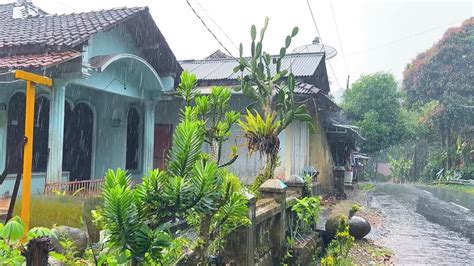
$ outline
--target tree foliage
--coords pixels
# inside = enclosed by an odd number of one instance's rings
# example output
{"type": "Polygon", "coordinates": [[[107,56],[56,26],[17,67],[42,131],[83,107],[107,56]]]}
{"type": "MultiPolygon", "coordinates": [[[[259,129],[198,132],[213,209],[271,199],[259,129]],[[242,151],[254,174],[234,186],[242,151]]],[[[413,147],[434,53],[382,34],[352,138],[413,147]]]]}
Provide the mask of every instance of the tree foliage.
{"type": "Polygon", "coordinates": [[[425,135],[420,134],[416,137],[414,145],[418,146],[424,151],[425,164],[425,174],[434,178],[434,174],[444,169],[447,174],[449,169],[464,167],[463,153],[474,148],[472,140],[472,131],[474,124],[474,73],[473,69],[474,57],[474,18],[468,18],[461,26],[447,30],[442,38],[430,48],[416,57],[406,68],[404,72],[403,89],[406,95],[405,104],[410,111],[419,111],[426,129],[431,130],[432,134],[425,135]],[[464,151],[459,153],[456,148],[456,143],[459,139],[463,143],[464,151]]]}
{"type": "Polygon", "coordinates": [[[372,153],[376,153],[394,144],[399,142],[405,137],[407,128],[403,119],[400,102],[401,99],[394,76],[391,74],[381,72],[369,75],[365,75],[360,78],[344,93],[342,106],[344,111],[348,118],[356,122],[367,140],[362,144],[362,148],[365,152],[372,153]]]}

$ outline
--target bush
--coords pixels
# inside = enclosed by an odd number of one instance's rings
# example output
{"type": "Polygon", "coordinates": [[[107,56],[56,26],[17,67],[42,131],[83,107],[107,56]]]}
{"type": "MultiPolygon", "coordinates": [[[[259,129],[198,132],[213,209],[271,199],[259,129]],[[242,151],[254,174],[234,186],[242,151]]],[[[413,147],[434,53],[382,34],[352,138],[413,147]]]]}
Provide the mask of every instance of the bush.
{"type": "Polygon", "coordinates": [[[469,166],[471,167],[466,167],[461,170],[461,179],[468,180],[474,180],[474,166],[469,166]]]}
{"type": "Polygon", "coordinates": [[[369,191],[374,190],[375,186],[375,184],[371,183],[359,183],[357,187],[361,190],[365,191],[369,191]]]}
{"type": "Polygon", "coordinates": [[[348,218],[345,216],[340,216],[339,221],[337,232],[335,239],[331,241],[327,250],[326,255],[321,261],[321,265],[325,266],[342,265],[353,265],[353,264],[349,256],[349,253],[354,244],[354,239],[349,233],[349,229],[348,218]]]}

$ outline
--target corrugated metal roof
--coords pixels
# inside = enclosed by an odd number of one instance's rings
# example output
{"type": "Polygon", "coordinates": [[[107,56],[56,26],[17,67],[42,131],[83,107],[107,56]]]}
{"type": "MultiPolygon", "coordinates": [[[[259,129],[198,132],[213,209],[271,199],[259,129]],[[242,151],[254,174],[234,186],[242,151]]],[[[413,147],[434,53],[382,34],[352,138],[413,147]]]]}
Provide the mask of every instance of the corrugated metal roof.
{"type": "Polygon", "coordinates": [[[295,85],[295,89],[294,92],[298,94],[318,94],[321,90],[319,89],[315,86],[311,84],[299,82],[295,85]]]}
{"type": "MultiPolygon", "coordinates": [[[[217,59],[189,60],[179,61],[183,69],[195,74],[198,80],[212,80],[235,79],[241,74],[239,73],[234,73],[233,70],[239,63],[233,58],[224,59],[220,58],[217,59]]],[[[315,72],[325,53],[306,53],[304,54],[287,54],[282,61],[281,69],[289,69],[296,77],[312,76],[315,72]]],[[[276,68],[275,64],[271,64],[271,72],[275,73],[276,68]]]]}

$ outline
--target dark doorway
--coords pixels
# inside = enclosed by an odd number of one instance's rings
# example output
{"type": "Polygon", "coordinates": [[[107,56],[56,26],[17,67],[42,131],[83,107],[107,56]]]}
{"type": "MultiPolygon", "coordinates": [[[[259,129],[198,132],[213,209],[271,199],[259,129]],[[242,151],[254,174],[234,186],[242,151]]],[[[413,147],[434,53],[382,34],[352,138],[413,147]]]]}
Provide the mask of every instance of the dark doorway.
{"type": "Polygon", "coordinates": [[[166,161],[169,151],[171,147],[172,137],[172,125],[168,124],[155,124],[154,141],[154,150],[153,167],[155,168],[164,169],[166,166],[166,161]]]}
{"type": "Polygon", "coordinates": [[[42,97],[37,98],[35,106],[34,129],[33,156],[33,172],[46,172],[47,168],[48,156],[48,146],[49,124],[50,100],[46,97],[42,96],[42,97]]]}
{"type": "Polygon", "coordinates": [[[8,107],[8,114],[7,137],[6,169],[10,169],[9,174],[13,173],[17,173],[21,164],[20,159],[20,155],[22,151],[23,147],[21,144],[24,137],[25,109],[25,94],[19,92],[13,95],[10,100],[8,107]]]}
{"type": "Polygon", "coordinates": [[[86,103],[80,103],[71,111],[66,103],[65,116],[64,152],[63,159],[63,171],[70,171],[70,181],[91,180],[92,142],[94,119],[92,110],[86,103]]]}
{"type": "MultiPolygon", "coordinates": [[[[7,155],[6,168],[11,169],[9,173],[16,173],[19,165],[22,165],[19,155],[21,154],[23,147],[21,144],[24,137],[25,109],[25,93],[18,92],[12,96],[9,103],[8,110],[7,146],[7,155]]],[[[35,103],[34,126],[34,133],[32,171],[35,172],[46,172],[47,168],[48,154],[49,115],[50,105],[50,100],[46,97],[42,96],[37,98],[35,103]]]]}
{"type": "Polygon", "coordinates": [[[138,170],[139,166],[139,161],[140,127],[140,117],[138,112],[136,108],[133,107],[129,109],[127,120],[127,135],[126,158],[126,170],[138,170]]]}

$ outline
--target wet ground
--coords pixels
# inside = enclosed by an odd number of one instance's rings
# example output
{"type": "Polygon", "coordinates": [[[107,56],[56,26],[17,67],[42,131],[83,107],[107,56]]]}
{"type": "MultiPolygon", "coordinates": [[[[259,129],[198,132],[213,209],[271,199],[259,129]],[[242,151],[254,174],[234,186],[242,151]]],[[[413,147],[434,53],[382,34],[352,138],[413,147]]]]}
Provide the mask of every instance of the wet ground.
{"type": "Polygon", "coordinates": [[[374,191],[370,192],[365,200],[368,207],[381,215],[383,222],[381,227],[374,229],[367,237],[378,244],[390,248],[394,253],[393,262],[398,265],[428,264],[433,265],[474,265],[474,197],[455,191],[446,192],[427,187],[418,187],[407,185],[379,184],[374,191]]]}

